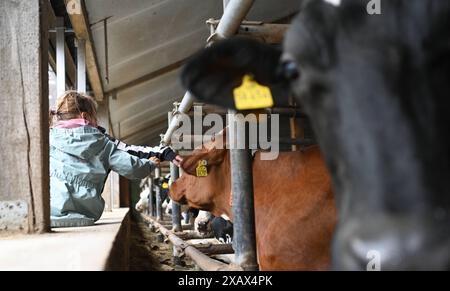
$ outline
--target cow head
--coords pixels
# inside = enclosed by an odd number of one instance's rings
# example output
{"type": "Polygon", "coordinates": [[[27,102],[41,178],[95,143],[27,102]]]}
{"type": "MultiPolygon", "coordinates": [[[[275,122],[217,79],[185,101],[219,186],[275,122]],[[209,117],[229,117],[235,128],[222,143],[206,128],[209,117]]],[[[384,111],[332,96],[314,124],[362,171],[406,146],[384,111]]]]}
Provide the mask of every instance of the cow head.
{"type": "Polygon", "coordinates": [[[191,207],[212,212],[216,217],[225,214],[230,217],[231,213],[229,203],[231,190],[230,183],[229,155],[227,150],[219,148],[217,146],[218,139],[226,138],[224,134],[217,135],[214,141],[195,150],[190,156],[184,157],[181,167],[185,173],[176,181],[172,184],[168,195],[175,201],[182,203],[187,204],[191,207]],[[206,175],[198,176],[197,169],[201,165],[206,167],[206,175]]]}
{"type": "MultiPolygon", "coordinates": [[[[288,86],[308,114],[332,176],[340,215],[334,248],[335,264],[338,268],[360,268],[366,266],[368,253],[375,247],[382,253],[384,266],[388,268],[447,268],[450,263],[450,250],[442,251],[446,242],[450,240],[448,229],[450,222],[450,175],[450,99],[447,94],[450,90],[450,36],[446,30],[450,23],[448,16],[450,9],[449,1],[433,0],[429,1],[413,0],[384,1],[382,15],[369,15],[366,9],[367,1],[355,0],[343,0],[336,6],[324,1],[306,1],[286,36],[282,55],[276,53],[276,49],[246,40],[235,39],[218,43],[193,58],[182,73],[183,83],[198,99],[234,108],[232,91],[245,74],[250,74],[260,83],[269,87],[288,86]]],[[[280,96],[274,95],[276,105],[280,96]]]]}

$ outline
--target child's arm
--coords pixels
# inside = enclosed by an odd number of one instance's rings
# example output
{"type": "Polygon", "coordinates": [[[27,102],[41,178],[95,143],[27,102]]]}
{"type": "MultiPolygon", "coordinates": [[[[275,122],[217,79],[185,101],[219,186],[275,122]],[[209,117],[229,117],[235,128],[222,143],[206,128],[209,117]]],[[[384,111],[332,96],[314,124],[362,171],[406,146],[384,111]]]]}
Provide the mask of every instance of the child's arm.
{"type": "Polygon", "coordinates": [[[150,174],[155,168],[155,164],[150,160],[143,158],[142,159],[132,155],[124,151],[120,150],[116,146],[111,143],[109,157],[109,165],[112,170],[125,177],[129,179],[143,179],[150,175],[150,174]]]}
{"type": "Polygon", "coordinates": [[[143,146],[129,145],[108,135],[105,129],[101,127],[97,128],[111,141],[116,145],[118,149],[126,152],[134,156],[141,158],[149,159],[151,157],[155,157],[163,161],[172,161],[178,156],[170,147],[166,146],[159,146],[155,147],[143,146]]]}

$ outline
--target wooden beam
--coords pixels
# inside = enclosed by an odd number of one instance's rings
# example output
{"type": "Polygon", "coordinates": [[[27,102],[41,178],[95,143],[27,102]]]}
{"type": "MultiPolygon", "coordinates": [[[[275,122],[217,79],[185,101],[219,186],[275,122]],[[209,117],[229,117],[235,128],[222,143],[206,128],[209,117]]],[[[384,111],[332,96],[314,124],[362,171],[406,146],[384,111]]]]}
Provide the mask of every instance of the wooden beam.
{"type": "Polygon", "coordinates": [[[48,104],[48,21],[47,16],[48,2],[43,0],[29,0],[25,1],[0,1],[0,56],[1,67],[0,104],[1,108],[0,133],[2,140],[2,149],[0,153],[1,168],[0,181],[0,237],[8,232],[37,233],[50,231],[49,159],[48,104]]]}
{"type": "MultiPolygon", "coordinates": [[[[79,0],[81,5],[81,9],[80,14],[69,13],[70,20],[77,38],[82,39],[86,41],[86,63],[87,71],[92,89],[93,89],[95,97],[97,101],[102,101],[104,97],[103,85],[100,74],[99,67],[97,61],[96,53],[88,18],[87,13],[86,5],[84,0],[79,0]]],[[[72,0],[65,0],[66,6],[72,0]]]]}
{"type": "Polygon", "coordinates": [[[157,70],[136,79],[124,84],[117,87],[105,93],[105,95],[115,95],[121,91],[128,89],[149,81],[162,75],[170,72],[179,68],[185,63],[186,59],[183,59],[167,66],[161,68],[157,70]]]}

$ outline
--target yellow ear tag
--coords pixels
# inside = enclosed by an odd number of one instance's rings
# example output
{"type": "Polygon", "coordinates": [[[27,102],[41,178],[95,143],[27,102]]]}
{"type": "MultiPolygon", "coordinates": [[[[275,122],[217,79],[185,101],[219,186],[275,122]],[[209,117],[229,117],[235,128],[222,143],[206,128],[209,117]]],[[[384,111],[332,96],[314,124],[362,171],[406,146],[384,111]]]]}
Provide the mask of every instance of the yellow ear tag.
{"type": "Polygon", "coordinates": [[[208,176],[207,165],[207,161],[205,160],[201,160],[198,162],[198,166],[196,168],[196,176],[199,177],[206,177],[208,176]]]}
{"type": "Polygon", "coordinates": [[[162,185],[163,190],[164,189],[168,189],[169,188],[169,184],[166,182],[165,181],[162,185]]]}
{"type": "Polygon", "coordinates": [[[233,92],[236,109],[240,110],[244,110],[266,108],[274,106],[272,95],[270,89],[257,83],[250,75],[245,75],[243,79],[243,84],[239,87],[235,88],[233,92]]]}

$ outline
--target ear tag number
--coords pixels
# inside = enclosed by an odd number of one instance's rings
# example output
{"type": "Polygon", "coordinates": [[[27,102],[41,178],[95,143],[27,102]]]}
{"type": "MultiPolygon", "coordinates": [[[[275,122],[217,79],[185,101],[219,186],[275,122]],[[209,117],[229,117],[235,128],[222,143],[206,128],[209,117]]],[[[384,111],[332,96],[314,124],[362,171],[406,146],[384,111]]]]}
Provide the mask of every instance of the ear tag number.
{"type": "Polygon", "coordinates": [[[257,83],[250,75],[245,75],[243,78],[243,82],[241,86],[234,89],[233,91],[235,104],[236,109],[241,110],[246,110],[273,107],[274,103],[270,89],[257,83]]]}
{"type": "Polygon", "coordinates": [[[200,160],[198,163],[196,170],[196,176],[199,177],[207,177],[208,175],[207,165],[207,161],[205,160],[200,160]]]}

